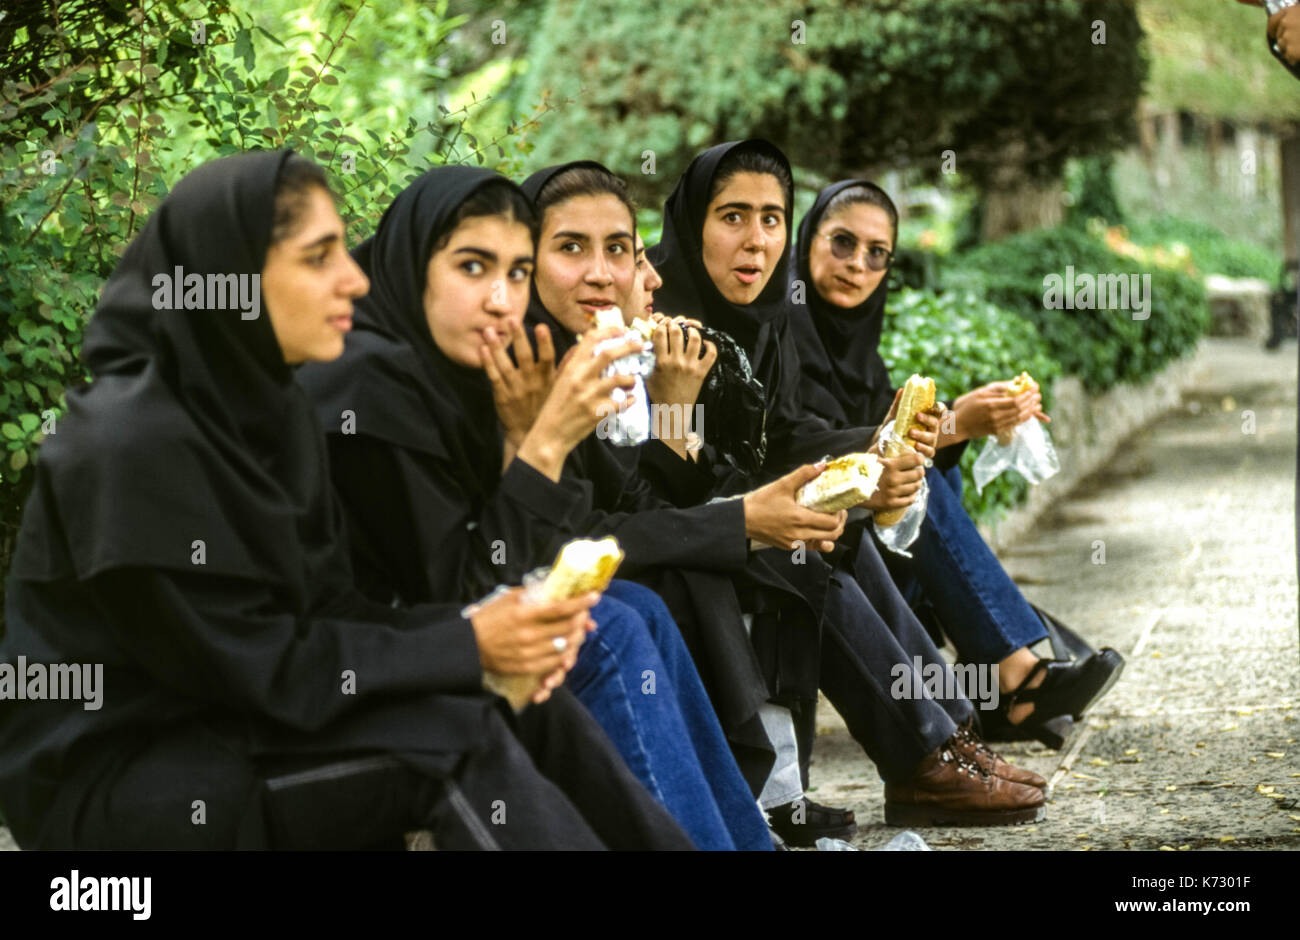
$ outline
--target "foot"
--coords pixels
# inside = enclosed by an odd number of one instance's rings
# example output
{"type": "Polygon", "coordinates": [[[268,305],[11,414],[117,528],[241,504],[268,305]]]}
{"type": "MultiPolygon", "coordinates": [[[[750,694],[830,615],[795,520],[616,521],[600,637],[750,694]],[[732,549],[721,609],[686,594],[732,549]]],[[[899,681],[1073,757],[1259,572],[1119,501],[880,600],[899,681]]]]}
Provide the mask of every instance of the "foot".
{"type": "Polygon", "coordinates": [[[885,820],[888,825],[912,827],[925,826],[983,826],[1012,824],[1036,821],[1042,818],[1045,795],[1040,789],[1011,781],[983,770],[950,740],[923,760],[910,781],[901,785],[887,784],[885,788],[885,820]]]}
{"type": "Polygon", "coordinates": [[[1059,715],[1069,715],[1079,721],[1083,713],[1112,687],[1122,672],[1125,660],[1113,648],[1105,647],[1082,659],[1070,661],[1044,659],[1039,662],[1026,680],[1004,700],[1005,714],[1010,724],[1020,724],[1026,716],[1020,711],[1028,704],[1032,705],[1035,720],[1041,722],[1059,715]]]}
{"type": "Polygon", "coordinates": [[[798,847],[812,847],[820,837],[848,839],[856,832],[855,813],[850,810],[837,809],[813,802],[805,796],[801,799],[766,811],[770,826],[787,844],[798,847]]]}
{"type": "Polygon", "coordinates": [[[973,761],[987,774],[991,774],[1013,782],[1045,790],[1047,781],[1036,773],[1016,766],[1004,760],[979,737],[968,723],[959,728],[953,739],[953,745],[973,761]]]}

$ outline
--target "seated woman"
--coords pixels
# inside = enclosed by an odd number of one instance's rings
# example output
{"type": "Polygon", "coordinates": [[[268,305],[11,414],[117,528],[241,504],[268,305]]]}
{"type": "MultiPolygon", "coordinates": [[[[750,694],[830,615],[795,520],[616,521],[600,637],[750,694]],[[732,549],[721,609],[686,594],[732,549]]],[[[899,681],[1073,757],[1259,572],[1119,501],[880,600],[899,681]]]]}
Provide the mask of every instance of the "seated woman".
{"type": "MultiPolygon", "coordinates": [[[[473,599],[552,560],[569,533],[568,522],[589,512],[589,495],[560,476],[568,452],[595,429],[614,387],[633,382],[630,377],[601,378],[605,366],[640,345],[624,342],[596,355],[594,346],[610,332],[589,337],[538,394],[497,397],[483,365],[496,338],[521,336],[533,265],[536,215],[516,185],[488,170],[454,166],[427,171],[395,198],[372,237],[355,252],[372,290],[357,306],[356,326],[339,360],[304,367],[299,374],[327,431],[333,476],[345,507],[360,579],[375,600],[473,599]],[[521,425],[518,415],[535,408],[537,418],[521,425]]],[[[771,842],[669,613],[651,590],[617,580],[591,614],[601,626],[580,649],[568,685],[610,736],[638,778],[669,809],[700,848],[771,849],[771,842]]],[[[544,348],[537,373],[550,372],[553,355],[544,348]]]]}
{"type": "Polygon", "coordinates": [[[320,430],[290,364],[337,357],[366,279],[344,249],[344,230],[320,168],[286,151],[228,157],[200,167],[179,182],[134,239],[107,284],[86,332],[82,355],[95,381],[68,393],[68,412],[43,446],[7,589],[7,626],[0,661],[10,666],[102,664],[101,703],[0,696],[0,806],[20,846],[32,848],[399,848],[405,831],[430,827],[440,848],[688,848],[691,842],[631,774],[584,710],[562,689],[517,721],[481,688],[485,667],[561,676],[568,663],[552,639],[578,644],[589,627],[594,596],[526,608],[515,591],[463,619],[458,605],[396,607],[363,599],[353,585],[320,430]]]}
{"type": "MultiPolygon", "coordinates": [[[[727,702],[735,674],[718,662],[720,649],[743,661],[757,657],[764,698],[760,715],[782,757],[762,795],[778,832],[806,842],[817,831],[847,826],[842,815],[805,799],[790,709],[809,715],[820,684],[841,709],[857,738],[894,786],[887,795],[886,820],[918,825],[941,819],[967,824],[988,824],[1033,818],[1041,811],[1042,791],[1015,780],[1042,781],[995,759],[959,727],[970,720],[970,703],[958,697],[897,700],[890,692],[892,666],[913,669],[915,655],[934,661],[912,634],[923,629],[914,620],[886,625],[853,583],[842,590],[829,584],[830,570],[815,550],[832,550],[844,523],[843,514],[817,513],[798,506],[793,496],[800,485],[818,475],[817,465],[799,467],[769,485],[749,488],[734,499],[677,510],[648,490],[639,470],[656,447],[677,465],[693,464],[694,456],[679,440],[651,440],[639,448],[621,448],[595,434],[576,449],[568,471],[589,482],[596,494],[596,531],[642,532],[627,542],[634,575],[657,585],[684,572],[713,568],[732,584],[722,603],[695,619],[689,640],[716,701],[727,702]],[[787,550],[803,542],[813,551],[746,550],[748,539],[787,550]],[[842,631],[822,630],[823,613],[846,621],[842,631]],[[696,527],[705,513],[720,514],[711,527],[696,527]],[[786,802],[774,805],[767,797],[784,789],[786,802]]],[[[535,296],[528,315],[563,347],[588,328],[592,310],[612,302],[629,312],[646,307],[645,284],[626,263],[636,220],[622,183],[600,165],[584,161],[541,170],[523,183],[543,215],[535,296]]],[[[666,326],[655,338],[658,361],[649,386],[652,398],[690,414],[711,353],[690,330],[684,346],[668,338],[666,326]]],[[[668,596],[675,612],[698,604],[695,594],[668,596]]]]}
{"type": "MultiPolygon", "coordinates": [[[[989,737],[1033,736],[1056,748],[1064,742],[1045,722],[1058,715],[1079,716],[1110,688],[1122,670],[1122,656],[1106,647],[1076,663],[1037,658],[1028,648],[1047,636],[1042,622],[980,536],[961,503],[962,478],[958,463],[967,440],[1008,431],[1031,417],[1047,422],[1036,387],[1009,398],[1005,382],[993,382],[959,396],[952,404],[953,419],[941,423],[933,465],[927,471],[916,465],[893,475],[904,495],[916,492],[922,471],[930,489],[925,519],[909,558],[887,552],[884,557],[899,587],[911,601],[920,596],[931,603],[964,661],[998,664],[999,710],[981,717],[989,737]],[[1009,733],[1023,724],[1023,736],[1009,733]]],[[[896,244],[898,212],[887,194],[869,182],[849,179],[825,188],[799,226],[794,277],[804,288],[792,293],[791,320],[802,371],[801,391],[805,407],[837,429],[883,421],[896,394],[879,351],[888,290],[887,277],[896,244]]],[[[865,508],[880,509],[893,481],[887,481],[865,508]]]]}

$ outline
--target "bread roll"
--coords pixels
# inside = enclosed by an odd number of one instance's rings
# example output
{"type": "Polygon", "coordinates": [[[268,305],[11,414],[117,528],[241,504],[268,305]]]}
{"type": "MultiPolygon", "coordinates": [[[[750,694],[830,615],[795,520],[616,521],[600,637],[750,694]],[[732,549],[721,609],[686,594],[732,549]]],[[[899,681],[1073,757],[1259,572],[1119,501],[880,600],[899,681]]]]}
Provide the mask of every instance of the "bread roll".
{"type": "MultiPolygon", "coordinates": [[[[935,406],[936,390],[934,381],[914,373],[905,383],[893,424],[893,439],[886,442],[884,446],[885,458],[893,458],[915,449],[914,442],[909,433],[912,429],[925,429],[915,418],[920,413],[929,411],[935,406]]],[[[889,527],[900,521],[906,511],[906,508],[876,512],[875,523],[881,527],[889,527]]]]}
{"type": "MultiPolygon", "coordinates": [[[[1009,385],[1006,391],[1007,396],[1014,397],[1035,386],[1035,382],[1027,372],[1022,371],[1009,385]]],[[[1011,443],[1014,433],[1014,429],[997,435],[997,439],[1000,446],[1007,446],[1011,443]]]]}
{"type": "Polygon", "coordinates": [[[883,466],[874,454],[856,453],[843,456],[829,461],[826,468],[818,477],[801,487],[795,498],[801,505],[820,512],[830,513],[860,505],[875,492],[883,466]]]}

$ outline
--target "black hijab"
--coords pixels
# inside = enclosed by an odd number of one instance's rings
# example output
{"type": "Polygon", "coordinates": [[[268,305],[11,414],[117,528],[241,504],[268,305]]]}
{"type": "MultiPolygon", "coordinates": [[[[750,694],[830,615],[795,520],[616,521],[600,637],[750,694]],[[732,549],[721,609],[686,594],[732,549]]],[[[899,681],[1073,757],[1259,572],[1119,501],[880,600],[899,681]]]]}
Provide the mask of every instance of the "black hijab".
{"type": "MultiPolygon", "coordinates": [[[[530,290],[530,298],[525,323],[534,328],[541,323],[547,326],[553,342],[557,361],[577,342],[577,335],[559,322],[541,301],[534,275],[530,290]]],[[[589,160],[579,160],[544,168],[530,175],[520,184],[520,188],[535,206],[542,189],[555,177],[572,169],[589,168],[612,174],[603,164],[589,160]]]]}
{"type": "Polygon", "coordinates": [[[732,151],[741,148],[765,152],[790,170],[788,161],[779,148],[765,140],[756,138],[717,145],[698,155],[690,164],[665,204],[662,236],[658,244],[646,252],[665,283],[656,294],[655,307],[671,315],[683,315],[724,331],[737,340],[751,360],[754,356],[760,329],[764,324],[777,318],[785,311],[788,274],[788,243],[782,250],[778,264],[760,295],[749,305],[734,304],[723,297],[704,266],[702,238],[711,188],[719,165],[732,151]]]}
{"type": "Polygon", "coordinates": [[[847,310],[822,298],[811,280],[810,263],[811,245],[828,204],[843,190],[861,186],[885,195],[875,184],[862,180],[845,180],[824,188],[799,225],[793,277],[802,282],[803,303],[791,302],[791,328],[797,344],[802,371],[801,390],[805,406],[837,426],[872,425],[881,422],[892,402],[893,392],[890,377],[879,351],[889,280],[887,275],[862,304],[847,310]]]}
{"type": "Polygon", "coordinates": [[[352,253],[370,280],[370,293],[357,302],[353,330],[347,337],[345,354],[334,362],[313,364],[300,370],[298,378],[315,401],[320,422],[330,431],[350,418],[355,421],[355,431],[401,447],[451,461],[464,484],[485,496],[499,481],[503,451],[500,427],[490,381],[482,370],[456,364],[441,351],[432,337],[423,305],[428,263],[436,243],[450,230],[458,208],[476,191],[487,184],[514,186],[509,180],[483,167],[443,166],[425,172],[401,192],[386,210],[374,234],[352,253]]]}
{"type": "Polygon", "coordinates": [[[66,413],[43,445],[13,567],[14,576],[28,580],[86,579],[112,568],[135,566],[235,575],[275,584],[302,606],[339,577],[321,576],[347,559],[337,548],[338,517],[332,499],[323,444],[309,405],[283,359],[264,302],[256,319],[243,319],[240,309],[155,309],[156,276],[223,275],[260,278],[270,244],[276,180],[289,151],[242,154],[207,163],[179,181],[128,248],[107,283],[86,332],[81,355],[95,382],[68,392],[66,413]]]}

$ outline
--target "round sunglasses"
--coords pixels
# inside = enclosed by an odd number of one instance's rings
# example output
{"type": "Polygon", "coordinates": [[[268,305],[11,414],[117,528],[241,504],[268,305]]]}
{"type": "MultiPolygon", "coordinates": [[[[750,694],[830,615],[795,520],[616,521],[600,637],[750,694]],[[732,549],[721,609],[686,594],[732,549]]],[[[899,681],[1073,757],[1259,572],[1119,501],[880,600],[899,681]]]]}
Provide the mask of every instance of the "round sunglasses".
{"type": "MultiPolygon", "coordinates": [[[[841,231],[820,236],[829,241],[832,255],[838,260],[847,260],[856,256],[859,252],[859,242],[857,236],[841,231]]],[[[865,262],[867,267],[874,271],[886,270],[892,262],[894,253],[877,244],[867,245],[865,252],[865,262]]]]}

